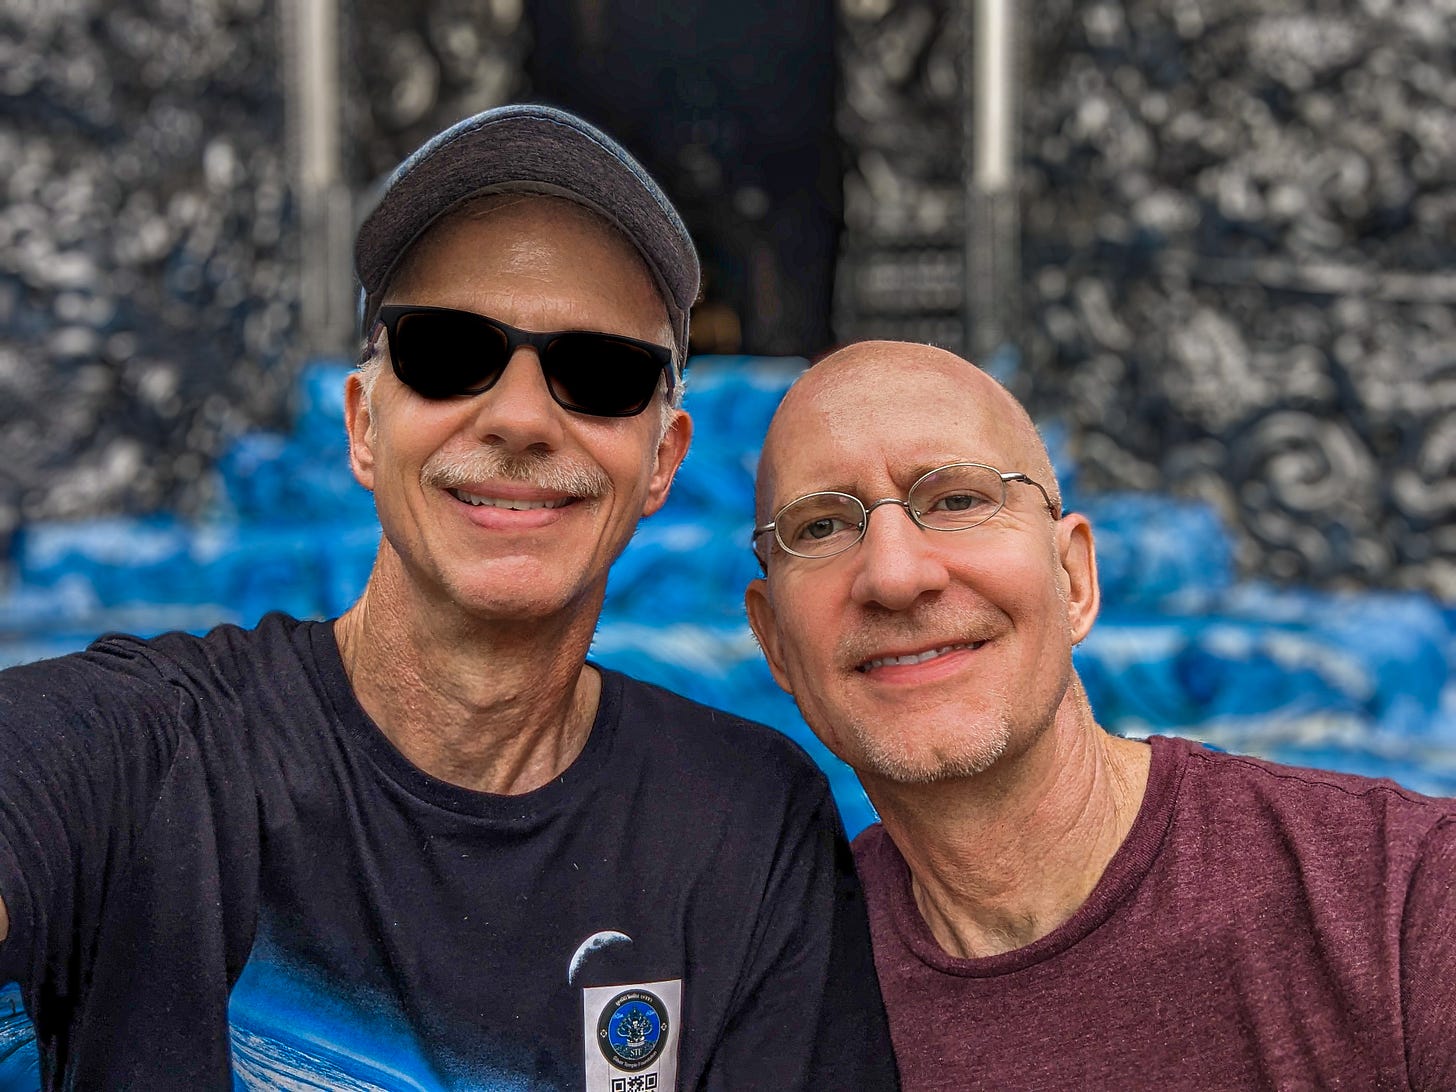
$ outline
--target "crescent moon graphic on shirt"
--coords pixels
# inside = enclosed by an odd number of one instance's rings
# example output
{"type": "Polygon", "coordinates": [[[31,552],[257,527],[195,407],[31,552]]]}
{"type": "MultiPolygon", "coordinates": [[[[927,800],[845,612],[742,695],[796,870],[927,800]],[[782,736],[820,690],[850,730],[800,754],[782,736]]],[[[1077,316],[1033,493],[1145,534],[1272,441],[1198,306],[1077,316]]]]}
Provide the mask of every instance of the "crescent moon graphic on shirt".
{"type": "Polygon", "coordinates": [[[570,961],[568,972],[568,985],[574,985],[578,974],[588,957],[595,952],[603,950],[611,946],[624,943],[629,945],[633,943],[631,936],[617,931],[601,931],[590,936],[581,943],[570,961]]]}

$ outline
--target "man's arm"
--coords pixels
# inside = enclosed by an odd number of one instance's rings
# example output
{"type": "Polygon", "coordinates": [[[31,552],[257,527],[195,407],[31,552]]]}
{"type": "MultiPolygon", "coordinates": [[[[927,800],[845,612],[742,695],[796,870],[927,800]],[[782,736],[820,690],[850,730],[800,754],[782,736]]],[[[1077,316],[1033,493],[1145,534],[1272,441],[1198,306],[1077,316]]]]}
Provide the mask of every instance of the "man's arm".
{"type": "Polygon", "coordinates": [[[107,871],[124,859],[132,827],[123,817],[142,814],[169,757],[169,734],[158,728],[176,702],[164,689],[146,687],[140,680],[103,670],[79,654],[0,671],[0,941],[0,981],[29,981],[40,972],[40,961],[67,962],[57,945],[71,935],[77,908],[94,910],[106,885],[107,871]]]}
{"type": "Polygon", "coordinates": [[[1456,977],[1451,970],[1456,967],[1456,891],[1456,817],[1450,817],[1436,827],[1428,837],[1423,858],[1413,878],[1406,904],[1405,926],[1403,930],[1401,979],[1409,1077],[1414,1091],[1456,1089],[1456,977]]]}
{"type": "Polygon", "coordinates": [[[869,1092],[899,1088],[886,1017],[874,969],[867,915],[851,852],[827,784],[820,782],[822,795],[797,830],[786,831],[760,917],[750,958],[734,1000],[734,1013],[714,1053],[704,1088],[718,1092],[728,1092],[757,1087],[814,1092],[844,1089],[869,1092]]]}

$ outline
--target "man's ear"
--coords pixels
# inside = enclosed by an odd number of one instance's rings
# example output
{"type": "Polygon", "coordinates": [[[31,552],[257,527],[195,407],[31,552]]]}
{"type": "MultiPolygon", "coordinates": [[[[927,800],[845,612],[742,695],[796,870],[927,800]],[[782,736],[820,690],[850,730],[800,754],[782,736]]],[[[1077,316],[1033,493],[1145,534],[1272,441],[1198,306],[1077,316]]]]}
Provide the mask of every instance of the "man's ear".
{"type": "Polygon", "coordinates": [[[1093,531],[1090,522],[1080,513],[1070,513],[1057,522],[1056,532],[1060,564],[1067,582],[1067,603],[1068,621],[1074,644],[1082,641],[1090,630],[1100,610],[1100,591],[1097,574],[1093,531]]]}
{"type": "Polygon", "coordinates": [[[775,615],[765,578],[755,578],[745,589],[745,606],[750,626],[764,655],[774,679],[783,690],[792,695],[793,689],[785,668],[775,615]]]}
{"type": "Polygon", "coordinates": [[[693,431],[691,418],[685,411],[677,410],[658,444],[655,456],[655,463],[643,511],[643,516],[650,516],[660,509],[667,499],[673,479],[687,452],[693,431]]]}
{"type": "Polygon", "coordinates": [[[374,479],[374,457],[373,453],[374,433],[370,401],[364,388],[363,380],[357,371],[353,371],[345,378],[344,406],[346,431],[349,443],[350,466],[356,480],[365,488],[372,491],[374,479]]]}

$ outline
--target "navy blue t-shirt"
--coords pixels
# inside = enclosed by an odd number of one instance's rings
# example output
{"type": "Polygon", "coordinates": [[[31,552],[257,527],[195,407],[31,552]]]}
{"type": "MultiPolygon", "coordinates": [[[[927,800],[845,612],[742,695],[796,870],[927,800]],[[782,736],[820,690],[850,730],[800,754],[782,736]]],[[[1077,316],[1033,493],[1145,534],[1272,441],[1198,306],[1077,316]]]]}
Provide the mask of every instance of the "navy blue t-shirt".
{"type": "Polygon", "coordinates": [[[329,624],[269,615],[254,631],[222,626],[205,637],[105,638],[83,653],[0,672],[0,887],[12,924],[0,951],[0,980],[20,983],[47,1088],[260,1089],[266,1088],[568,1090],[894,1088],[894,1064],[872,964],[862,898],[825,777],[781,734],[605,670],[597,719],[581,755],[553,782],[521,797],[476,793],[433,779],[401,757],[355,701],[329,624]]]}

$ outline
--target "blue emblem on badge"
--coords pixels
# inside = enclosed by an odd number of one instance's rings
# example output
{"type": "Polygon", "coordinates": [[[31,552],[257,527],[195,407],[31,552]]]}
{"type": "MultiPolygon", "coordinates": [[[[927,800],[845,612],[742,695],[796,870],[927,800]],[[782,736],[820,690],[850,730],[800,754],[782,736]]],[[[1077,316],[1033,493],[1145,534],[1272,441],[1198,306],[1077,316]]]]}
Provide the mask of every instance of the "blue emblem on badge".
{"type": "Polygon", "coordinates": [[[630,989],[614,996],[603,1009],[598,1024],[598,1044],[608,1062],[619,1069],[633,1071],[644,1068],[657,1059],[667,1042],[669,1023],[666,1005],[656,996],[646,990],[630,989]]]}

